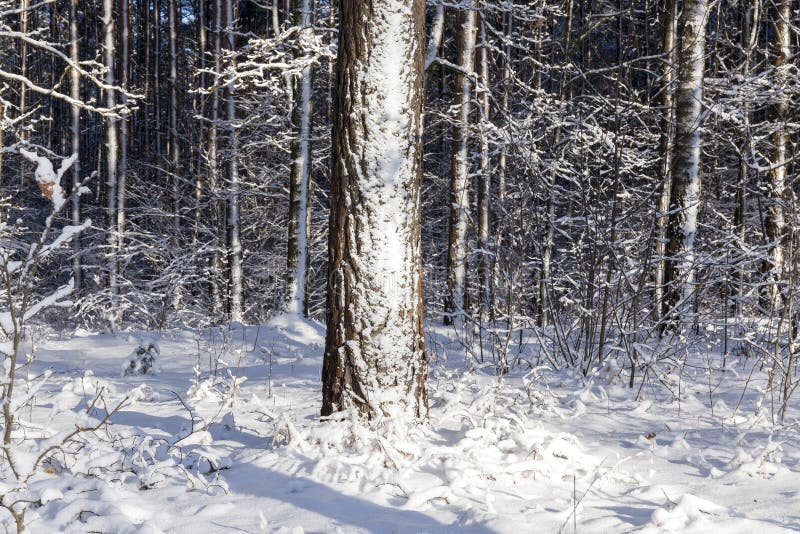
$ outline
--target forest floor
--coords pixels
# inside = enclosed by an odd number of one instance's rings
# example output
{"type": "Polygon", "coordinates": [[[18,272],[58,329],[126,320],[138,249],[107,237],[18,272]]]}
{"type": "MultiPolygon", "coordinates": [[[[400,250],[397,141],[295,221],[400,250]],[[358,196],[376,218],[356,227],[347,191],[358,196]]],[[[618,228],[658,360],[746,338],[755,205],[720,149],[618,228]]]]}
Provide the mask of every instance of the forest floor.
{"type": "Polygon", "coordinates": [[[264,326],[195,332],[97,334],[80,330],[69,334],[42,334],[30,376],[50,368],[53,373],[35,396],[35,408],[24,411],[30,430],[40,423],[45,434],[71,430],[88,410],[97,419],[123,399],[128,399],[101,431],[83,435],[81,449],[35,475],[28,487],[36,501],[26,518],[31,532],[309,533],[568,532],[800,532],[800,406],[798,394],[783,425],[772,425],[765,373],[752,360],[728,360],[726,370],[708,354],[692,354],[681,369],[665,369],[641,388],[629,389],[612,367],[586,380],[576,370],[531,369],[524,361],[537,355],[536,343],[523,337],[512,352],[522,363],[499,380],[492,365],[482,366],[467,355],[451,329],[430,325],[430,424],[422,427],[383,422],[372,432],[350,418],[320,424],[320,373],[325,330],[319,324],[282,315],[264,326]],[[120,376],[127,357],[139,344],[153,341],[160,347],[156,374],[120,376]]]}

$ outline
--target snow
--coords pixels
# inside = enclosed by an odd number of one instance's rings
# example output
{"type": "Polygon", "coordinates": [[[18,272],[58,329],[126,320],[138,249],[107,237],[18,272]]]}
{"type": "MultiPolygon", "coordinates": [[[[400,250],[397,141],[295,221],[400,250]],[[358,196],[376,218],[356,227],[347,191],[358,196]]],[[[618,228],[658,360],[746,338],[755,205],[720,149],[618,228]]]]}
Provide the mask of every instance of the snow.
{"type": "MultiPolygon", "coordinates": [[[[421,82],[410,58],[422,62],[422,43],[418,42],[420,18],[412,14],[412,4],[403,0],[390,0],[359,11],[363,25],[353,24],[369,34],[362,41],[370,45],[353,56],[347,82],[356,96],[348,100],[349,120],[347,124],[348,151],[354,160],[336,164],[348,174],[339,207],[345,220],[343,242],[351,244],[340,260],[335,260],[330,267],[333,286],[340,289],[342,314],[336,340],[339,362],[348,361],[347,372],[357,372],[362,404],[369,404],[374,414],[409,416],[425,410],[420,405],[423,396],[416,380],[424,374],[424,355],[419,327],[421,310],[418,289],[420,285],[419,198],[420,131],[422,124],[420,110],[422,103],[421,82]]],[[[355,403],[356,392],[343,391],[340,409],[355,403]]],[[[344,42],[352,37],[343,32],[341,47],[359,49],[363,45],[344,42]]]]}
{"type": "Polygon", "coordinates": [[[54,209],[56,211],[60,210],[66,200],[60,182],[63,175],[74,163],[77,159],[77,154],[74,154],[68,158],[64,159],[58,171],[56,172],[50,160],[24,148],[19,149],[20,154],[30,161],[37,164],[35,172],[35,179],[41,190],[43,195],[53,203],[54,209]]]}
{"type": "MultiPolygon", "coordinates": [[[[47,429],[39,445],[15,446],[18,463],[30,466],[37,452],[79,424],[95,424],[105,413],[101,403],[87,413],[87,405],[100,393],[111,408],[127,397],[107,429],[85,436],[73,455],[58,456],[32,476],[25,492],[40,502],[27,511],[30,532],[339,532],[343,533],[424,532],[571,532],[576,527],[579,532],[788,532],[800,529],[800,446],[796,399],[783,426],[771,424],[765,378],[754,359],[730,362],[724,371],[715,363],[708,382],[705,353],[684,367],[680,401],[656,381],[642,391],[641,401],[611,373],[583,378],[579,372],[515,369],[500,381],[488,367],[469,363],[451,329],[429,324],[429,343],[443,356],[431,363],[429,423],[407,426],[387,418],[371,429],[346,412],[327,422],[318,421],[324,328],[294,315],[283,315],[259,327],[234,327],[225,335],[184,331],[135,334],[129,337],[83,332],[79,335],[55,334],[38,346],[33,372],[53,371],[29,390],[39,404],[33,411],[23,410],[29,437],[37,423],[47,429]],[[141,339],[152,339],[161,349],[159,374],[121,377],[118,368],[141,339]],[[193,397],[187,393],[199,380],[211,395],[193,397]],[[217,354],[223,354],[216,379],[209,370],[217,354]],[[199,364],[199,377],[190,371],[199,364]]],[[[536,360],[537,350],[532,336],[524,335],[521,358],[536,360]]],[[[2,483],[8,492],[16,487],[4,466],[2,483]]]]}

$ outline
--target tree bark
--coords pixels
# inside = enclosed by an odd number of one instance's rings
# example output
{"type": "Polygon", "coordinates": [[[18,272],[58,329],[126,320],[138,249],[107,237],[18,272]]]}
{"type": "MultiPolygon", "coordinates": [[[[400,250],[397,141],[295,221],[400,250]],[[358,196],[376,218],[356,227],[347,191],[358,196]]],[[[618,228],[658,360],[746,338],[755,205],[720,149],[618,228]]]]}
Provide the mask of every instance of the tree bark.
{"type": "Polygon", "coordinates": [[[790,100],[786,90],[788,70],[792,68],[791,47],[791,0],[776,0],[774,4],[772,22],[773,81],[772,86],[776,92],[775,101],[769,106],[769,120],[773,129],[770,138],[771,143],[770,168],[765,194],[766,211],[764,224],[766,230],[767,254],[761,268],[766,284],[764,289],[762,306],[768,311],[779,310],[783,302],[780,286],[783,279],[785,227],[784,206],[786,191],[787,150],[788,138],[786,131],[786,123],[790,100]]]}
{"type": "Polygon", "coordinates": [[[469,136],[471,107],[473,87],[471,76],[474,72],[474,56],[476,33],[476,14],[472,0],[458,13],[457,44],[458,65],[460,69],[456,77],[454,96],[454,103],[457,108],[458,113],[453,130],[451,161],[450,205],[448,238],[447,275],[447,296],[444,320],[446,324],[451,324],[463,316],[466,305],[466,262],[469,201],[469,136]]]}
{"type": "MultiPolygon", "coordinates": [[[[307,64],[302,68],[297,85],[295,104],[292,113],[292,122],[294,133],[291,152],[292,156],[289,193],[290,213],[288,229],[287,274],[287,312],[308,316],[308,291],[307,287],[309,263],[310,219],[309,195],[310,189],[311,149],[311,124],[313,107],[312,92],[313,86],[311,62],[310,58],[306,57],[307,64]]],[[[313,47],[313,0],[301,0],[298,4],[298,17],[297,22],[300,28],[299,39],[302,47],[313,47]]]]}
{"type": "MultiPolygon", "coordinates": [[[[124,246],[126,212],[125,214],[128,164],[129,115],[119,120],[119,164],[117,180],[116,232],[117,250],[121,252],[124,246]]],[[[127,97],[125,93],[129,86],[130,40],[131,39],[130,30],[129,0],[119,0],[119,19],[121,23],[120,39],[119,78],[118,82],[121,89],[120,96],[120,103],[127,104],[127,97]]],[[[118,263],[117,267],[119,276],[124,275],[122,264],[118,263]]],[[[119,310],[119,321],[122,321],[122,310],[119,310]]]]}
{"type": "Polygon", "coordinates": [[[341,0],[333,142],[326,347],[323,368],[323,396],[322,415],[353,408],[367,416],[399,416],[420,417],[427,415],[427,362],[423,333],[420,226],[420,191],[423,149],[421,139],[424,71],[425,6],[423,0],[341,0]]]}
{"type": "Polygon", "coordinates": [[[176,0],[168,0],[168,35],[169,57],[169,128],[168,139],[170,163],[169,167],[171,174],[173,210],[173,222],[175,229],[175,237],[179,237],[181,224],[180,217],[180,175],[181,171],[180,164],[180,150],[178,134],[178,117],[177,58],[177,17],[178,19],[176,0]]]}
{"type": "MultiPolygon", "coordinates": [[[[228,128],[228,153],[227,172],[228,187],[227,202],[227,233],[229,281],[230,288],[229,301],[229,311],[231,321],[239,322],[243,321],[243,291],[242,248],[240,240],[239,203],[238,150],[238,142],[236,125],[235,96],[235,82],[232,73],[226,83],[226,97],[225,101],[226,117],[228,128]]],[[[233,0],[225,0],[226,37],[228,50],[231,54],[235,49],[235,25],[233,5],[233,0]]],[[[235,68],[235,59],[231,56],[231,69],[235,68]]]]}
{"type": "MultiPolygon", "coordinates": [[[[112,116],[107,116],[106,121],[106,194],[108,225],[108,284],[111,300],[111,308],[108,315],[111,326],[115,329],[119,327],[120,315],[120,306],[118,280],[118,260],[119,246],[117,230],[117,176],[119,159],[118,120],[112,116]]],[[[106,84],[110,87],[106,89],[106,106],[112,110],[116,105],[116,93],[111,87],[115,85],[115,23],[113,5],[113,0],[103,0],[103,56],[106,69],[106,84]]]]}
{"type": "Polygon", "coordinates": [[[663,309],[663,303],[665,260],[667,245],[667,230],[668,214],[672,186],[670,177],[671,153],[674,137],[675,110],[673,88],[678,58],[677,36],[678,0],[665,0],[663,11],[663,24],[662,45],[663,63],[661,83],[661,117],[659,153],[659,170],[660,192],[657,206],[655,240],[655,251],[656,261],[654,277],[654,320],[660,321],[663,309]]]}
{"type": "MultiPolygon", "coordinates": [[[[69,9],[69,31],[70,41],[69,52],[70,60],[74,63],[78,63],[80,59],[78,24],[78,0],[70,0],[69,9]]],[[[73,104],[70,108],[71,128],[71,153],[80,155],[80,139],[81,135],[80,128],[80,108],[73,104]]],[[[82,283],[81,240],[80,235],[76,235],[73,239],[73,275],[76,292],[80,289],[82,283]]],[[[70,68],[70,96],[76,101],[80,100],[80,74],[76,68],[70,68]]],[[[81,222],[80,196],[75,194],[72,198],[71,215],[71,223],[77,227],[81,222]]],[[[80,167],[80,158],[73,163],[72,172],[72,189],[79,187],[81,182],[80,167]]]]}
{"type": "Polygon", "coordinates": [[[481,46],[479,52],[479,78],[482,86],[478,94],[479,120],[480,168],[478,174],[478,189],[477,193],[478,215],[477,242],[479,251],[478,258],[478,276],[480,288],[480,311],[482,324],[490,313],[492,308],[491,296],[492,292],[492,254],[490,241],[491,177],[489,147],[487,132],[490,117],[489,82],[489,66],[488,51],[490,46],[486,34],[486,23],[481,18],[480,27],[481,46]]]}
{"type": "Polygon", "coordinates": [[[680,19],[680,30],[681,40],[679,58],[678,86],[675,98],[676,112],[675,143],[671,167],[672,186],[667,227],[667,256],[665,260],[664,299],[669,330],[675,329],[686,320],[691,308],[695,271],[695,242],[701,189],[700,174],[702,139],[701,131],[707,13],[707,0],[686,0],[680,19]]]}

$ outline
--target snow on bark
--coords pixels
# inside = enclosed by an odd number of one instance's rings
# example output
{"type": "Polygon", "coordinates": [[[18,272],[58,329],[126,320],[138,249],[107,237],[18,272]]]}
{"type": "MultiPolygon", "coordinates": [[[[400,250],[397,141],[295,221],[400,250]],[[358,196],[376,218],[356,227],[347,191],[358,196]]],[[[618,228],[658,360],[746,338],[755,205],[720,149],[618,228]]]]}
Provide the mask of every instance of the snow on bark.
{"type": "Polygon", "coordinates": [[[773,126],[773,131],[770,137],[771,145],[771,168],[766,186],[766,206],[764,223],[767,239],[768,253],[761,267],[767,283],[764,293],[763,306],[767,309],[778,309],[782,303],[780,283],[783,277],[784,263],[785,218],[783,205],[786,193],[787,155],[787,147],[788,137],[785,124],[789,108],[789,97],[786,90],[788,71],[793,68],[791,57],[791,33],[790,29],[791,7],[791,0],[782,0],[775,3],[773,15],[773,30],[772,45],[774,54],[773,65],[773,86],[777,94],[774,102],[769,109],[769,118],[773,126]]]}
{"type": "Polygon", "coordinates": [[[659,159],[659,177],[661,188],[658,201],[656,220],[656,241],[655,245],[656,259],[654,278],[654,301],[656,318],[660,320],[663,307],[664,273],[665,267],[666,239],[669,205],[672,187],[670,173],[672,144],[674,139],[674,101],[673,86],[678,55],[678,50],[676,45],[677,35],[677,0],[668,0],[664,2],[663,15],[662,53],[665,55],[661,83],[661,99],[662,113],[660,130],[659,159]]]}
{"type": "Polygon", "coordinates": [[[700,172],[702,140],[702,111],[707,13],[707,0],[688,0],[685,4],[680,19],[681,42],[679,56],[678,88],[675,95],[676,111],[675,141],[671,171],[672,186],[667,233],[668,242],[665,275],[665,303],[670,323],[676,325],[684,319],[690,308],[693,289],[695,262],[694,246],[697,230],[697,220],[701,189],[700,172]]]}
{"type": "MultiPolygon", "coordinates": [[[[292,146],[292,156],[290,183],[290,211],[287,263],[287,312],[307,315],[306,296],[307,273],[309,264],[308,247],[310,235],[309,187],[311,159],[311,118],[313,102],[312,95],[312,68],[310,59],[306,57],[306,63],[300,72],[298,98],[293,110],[292,118],[296,136],[292,146]]],[[[308,48],[313,44],[312,8],[311,0],[302,0],[300,7],[300,42],[308,48]]]]}
{"type": "Polygon", "coordinates": [[[52,202],[55,211],[60,210],[65,201],[64,191],[60,184],[63,174],[74,164],[78,157],[76,153],[63,161],[58,171],[55,171],[53,166],[50,160],[26,149],[20,148],[20,154],[31,162],[36,164],[35,177],[38,186],[44,197],[52,202]]]}
{"type": "Polygon", "coordinates": [[[459,14],[459,23],[457,40],[459,72],[455,83],[454,100],[458,113],[453,133],[451,164],[450,205],[447,266],[448,264],[447,279],[448,292],[445,313],[447,322],[464,312],[465,292],[468,216],[469,208],[469,130],[472,96],[472,81],[469,75],[474,72],[474,55],[476,35],[476,14],[471,0],[459,14]]]}
{"type": "Polygon", "coordinates": [[[352,408],[373,417],[400,415],[415,417],[427,414],[426,376],[427,365],[422,326],[420,235],[421,121],[424,56],[424,2],[420,0],[375,0],[368,6],[357,0],[342,0],[334,136],[334,164],[330,226],[327,333],[323,377],[323,415],[352,408]]]}

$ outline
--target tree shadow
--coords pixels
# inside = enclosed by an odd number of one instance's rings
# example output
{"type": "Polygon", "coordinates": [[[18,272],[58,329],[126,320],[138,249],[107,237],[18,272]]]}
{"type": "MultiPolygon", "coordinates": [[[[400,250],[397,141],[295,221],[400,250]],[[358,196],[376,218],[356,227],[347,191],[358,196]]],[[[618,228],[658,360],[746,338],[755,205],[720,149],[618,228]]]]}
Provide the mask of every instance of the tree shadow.
{"type": "Polygon", "coordinates": [[[335,489],[326,485],[303,477],[291,476],[251,464],[234,466],[226,475],[226,480],[232,493],[245,493],[253,496],[277,500],[329,518],[346,532],[351,528],[358,528],[374,533],[411,534],[425,533],[429,534],[446,533],[493,533],[494,531],[484,525],[473,525],[445,524],[430,516],[417,511],[388,507],[339,492],[335,489]]]}

